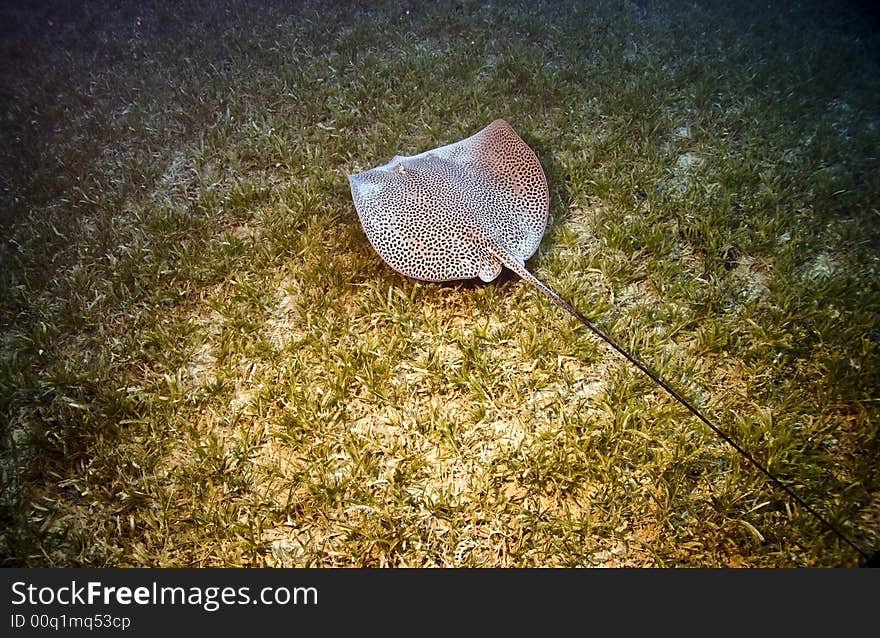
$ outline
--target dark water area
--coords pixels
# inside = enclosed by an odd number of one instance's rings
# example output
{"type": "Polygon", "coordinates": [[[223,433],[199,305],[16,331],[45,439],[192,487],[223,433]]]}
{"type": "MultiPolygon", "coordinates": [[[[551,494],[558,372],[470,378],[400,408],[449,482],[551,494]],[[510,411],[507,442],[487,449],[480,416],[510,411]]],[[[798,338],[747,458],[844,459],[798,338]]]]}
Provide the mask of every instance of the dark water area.
{"type": "MultiPolygon", "coordinates": [[[[43,198],[54,184],[27,187],[29,175],[45,165],[60,124],[69,114],[91,109],[112,110],[125,100],[119,93],[78,90],[68,95],[52,90],[66,88],[63,80],[85,86],[107,72],[124,91],[127,67],[155,68],[157,73],[181,60],[209,63],[219,70],[236,68],[236,60],[272,41],[273,26],[291,20],[316,27],[302,29],[300,41],[317,52],[332,50],[338,43],[332,35],[357,23],[357,15],[368,15],[371,9],[353,2],[248,2],[244,1],[182,2],[67,2],[0,2],[0,104],[4,112],[3,226],[11,222],[12,191],[43,198]]],[[[751,68],[761,79],[750,86],[790,97],[804,85],[812,85],[818,99],[847,102],[847,113],[857,113],[875,128],[879,113],[876,79],[880,74],[880,11],[873,2],[731,3],[646,0],[602,3],[552,2],[529,4],[530,20],[516,26],[520,43],[533,45],[548,63],[561,66],[559,76],[563,82],[589,82],[589,78],[566,76],[564,60],[585,56],[618,56],[622,81],[634,66],[627,56],[638,55],[641,40],[650,46],[651,25],[664,25],[673,41],[663,44],[684,59],[719,55],[737,38],[753,42],[728,56],[730,74],[751,68]],[[537,38],[538,26],[547,27],[550,33],[565,34],[556,41],[537,38]],[[626,19],[646,31],[618,32],[616,25],[626,19]],[[588,13],[597,20],[587,22],[579,19],[588,13]],[[575,50],[559,50],[573,44],[575,50]]],[[[489,15],[504,21],[504,3],[456,2],[431,3],[401,2],[378,4],[374,11],[403,19],[418,32],[432,31],[432,23],[444,18],[433,38],[447,45],[470,47],[461,34],[484,39],[483,50],[502,52],[506,44],[495,39],[489,15]]],[[[685,70],[669,78],[668,90],[685,89],[688,82],[700,80],[685,70]]],[[[347,53],[355,64],[359,53],[356,47],[347,53]]],[[[816,109],[806,117],[828,118],[816,109]]],[[[750,87],[743,87],[740,98],[748,98],[750,87]]],[[[859,172],[855,182],[866,178],[859,172]]]]}

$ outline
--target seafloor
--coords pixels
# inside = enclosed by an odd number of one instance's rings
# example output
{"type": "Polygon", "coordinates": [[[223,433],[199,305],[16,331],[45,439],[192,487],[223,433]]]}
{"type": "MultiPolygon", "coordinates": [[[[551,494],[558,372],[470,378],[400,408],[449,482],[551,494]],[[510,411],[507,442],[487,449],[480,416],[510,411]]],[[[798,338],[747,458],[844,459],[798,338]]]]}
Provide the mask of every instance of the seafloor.
{"type": "Polygon", "coordinates": [[[856,566],[880,546],[880,328],[880,79],[877,12],[868,3],[657,1],[540,2],[94,1],[0,2],[0,564],[14,566],[856,566]],[[672,384],[839,531],[831,531],[656,386],[528,285],[508,273],[490,284],[424,284],[396,275],[373,251],[358,222],[345,175],[461,139],[499,118],[505,118],[536,153],[550,184],[550,219],[530,269],[672,384]]]}

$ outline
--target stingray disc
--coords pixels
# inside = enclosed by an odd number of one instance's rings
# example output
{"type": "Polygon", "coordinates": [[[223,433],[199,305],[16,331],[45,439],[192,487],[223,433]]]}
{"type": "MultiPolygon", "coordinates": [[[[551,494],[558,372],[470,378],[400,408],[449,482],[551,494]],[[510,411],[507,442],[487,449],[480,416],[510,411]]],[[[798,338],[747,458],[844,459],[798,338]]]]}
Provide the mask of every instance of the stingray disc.
{"type": "Polygon", "coordinates": [[[460,141],[412,156],[396,156],[386,164],[348,177],[357,213],[368,239],[384,261],[401,274],[421,280],[440,281],[476,278],[491,281],[501,272],[502,264],[497,255],[502,252],[521,265],[535,252],[542,238],[547,220],[549,200],[546,178],[536,155],[504,120],[499,119],[472,136],[460,141]]]}

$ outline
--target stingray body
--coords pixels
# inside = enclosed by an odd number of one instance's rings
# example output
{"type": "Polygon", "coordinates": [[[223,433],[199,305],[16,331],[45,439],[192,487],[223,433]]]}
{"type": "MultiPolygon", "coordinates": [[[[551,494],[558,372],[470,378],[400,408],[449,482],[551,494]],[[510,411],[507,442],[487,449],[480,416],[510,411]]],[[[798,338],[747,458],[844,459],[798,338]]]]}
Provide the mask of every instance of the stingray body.
{"type": "Polygon", "coordinates": [[[405,275],[427,281],[444,281],[479,278],[486,282],[494,280],[505,266],[521,266],[536,251],[545,230],[549,207],[547,182],[537,157],[504,120],[497,120],[468,139],[412,156],[396,156],[387,164],[349,177],[353,197],[360,220],[369,240],[379,254],[392,268],[405,275]]]}
{"type": "Polygon", "coordinates": [[[386,164],[348,177],[355,206],[363,228],[374,249],[397,272],[416,279],[436,282],[479,278],[487,283],[494,280],[506,266],[580,319],[584,319],[572,306],[525,268],[525,262],[537,249],[545,231],[549,208],[549,193],[545,175],[536,155],[505,120],[499,119],[477,133],[461,141],[411,156],[396,156],[386,164]]]}
{"type": "Polygon", "coordinates": [[[869,556],[705,416],[668,383],[527,270],[524,262],[535,253],[544,233],[550,206],[546,178],[536,155],[504,120],[498,120],[466,139],[412,156],[397,156],[384,165],[348,176],[355,206],[366,235],[378,254],[397,272],[416,279],[435,282],[479,278],[487,282],[494,280],[506,266],[571,314],[665,390],[756,467],[775,484],[871,563],[878,562],[878,554],[869,556]]]}

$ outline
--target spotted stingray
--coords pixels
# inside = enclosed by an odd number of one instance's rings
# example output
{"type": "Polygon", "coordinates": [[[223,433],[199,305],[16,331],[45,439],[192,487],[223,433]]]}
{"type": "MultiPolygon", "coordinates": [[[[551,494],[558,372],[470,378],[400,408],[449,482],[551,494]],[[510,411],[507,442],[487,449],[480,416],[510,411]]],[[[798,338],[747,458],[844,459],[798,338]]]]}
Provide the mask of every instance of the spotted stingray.
{"type": "Polygon", "coordinates": [[[524,271],[524,263],[536,250],[544,233],[549,209],[549,197],[546,179],[537,157],[504,120],[497,120],[470,138],[413,156],[396,156],[388,164],[348,177],[356,208],[367,237],[380,255],[393,268],[406,276],[429,281],[444,281],[479,278],[487,282],[494,280],[505,266],[515,271],[524,271]]]}
{"type": "Polygon", "coordinates": [[[585,325],[649,377],[734,448],[781,489],[857,551],[871,564],[877,562],[879,553],[869,556],[699,411],[676,390],[526,269],[525,261],[534,254],[544,234],[549,210],[549,194],[545,175],[536,155],[506,121],[499,119],[468,138],[412,156],[397,156],[382,166],[348,176],[356,211],[369,241],[385,262],[402,275],[433,282],[479,278],[488,283],[496,278],[505,266],[520,276],[585,325]]]}

